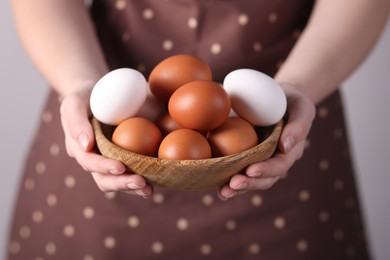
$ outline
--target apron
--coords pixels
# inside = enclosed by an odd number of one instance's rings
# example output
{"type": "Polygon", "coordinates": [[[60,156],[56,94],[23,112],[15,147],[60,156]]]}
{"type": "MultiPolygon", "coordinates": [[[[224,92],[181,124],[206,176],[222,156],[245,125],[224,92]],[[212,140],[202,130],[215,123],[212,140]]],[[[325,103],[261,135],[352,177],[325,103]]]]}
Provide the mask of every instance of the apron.
{"type": "MultiPolygon", "coordinates": [[[[369,259],[365,238],[363,221],[349,151],[340,95],[337,91],[317,106],[317,115],[306,143],[304,156],[292,167],[287,176],[265,191],[252,191],[224,202],[217,198],[217,190],[186,192],[156,188],[153,196],[149,200],[119,192],[103,193],[98,189],[91,176],[66,154],[59,114],[59,100],[56,93],[51,92],[43,112],[41,122],[29,154],[16,203],[8,247],[8,259],[76,259],[85,260],[128,259],[314,259],[369,259]]],[[[227,73],[236,68],[253,68],[274,76],[298,38],[308,19],[313,3],[307,0],[159,0],[95,0],[91,8],[91,14],[96,26],[96,30],[110,68],[130,67],[139,70],[147,77],[154,66],[163,59],[174,54],[185,53],[197,55],[211,66],[214,80],[220,82],[227,73]]]]}

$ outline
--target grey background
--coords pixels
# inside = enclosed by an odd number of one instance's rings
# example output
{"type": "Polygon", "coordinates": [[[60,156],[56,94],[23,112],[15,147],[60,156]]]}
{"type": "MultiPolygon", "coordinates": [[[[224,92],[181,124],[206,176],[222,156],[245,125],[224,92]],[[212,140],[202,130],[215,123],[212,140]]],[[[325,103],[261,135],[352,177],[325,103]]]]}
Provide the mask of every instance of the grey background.
{"type": "MultiPolygon", "coordinates": [[[[390,86],[390,21],[379,43],[362,66],[346,81],[342,89],[345,101],[353,155],[355,160],[359,187],[371,246],[375,259],[382,260],[390,259],[390,208],[387,203],[390,198],[390,173],[390,158],[389,154],[390,140],[389,134],[390,86]]],[[[14,30],[9,3],[9,1],[0,1],[0,90],[0,117],[1,123],[0,148],[0,177],[0,260],[6,250],[7,233],[13,205],[25,158],[33,135],[40,119],[40,114],[48,89],[44,81],[34,68],[26,56],[14,30]]]]}

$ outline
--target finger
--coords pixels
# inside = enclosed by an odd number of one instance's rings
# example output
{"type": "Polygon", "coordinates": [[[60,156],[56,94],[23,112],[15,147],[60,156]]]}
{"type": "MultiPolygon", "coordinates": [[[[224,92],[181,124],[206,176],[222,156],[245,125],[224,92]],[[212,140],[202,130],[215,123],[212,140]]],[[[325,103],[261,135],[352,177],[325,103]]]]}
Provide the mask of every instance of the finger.
{"type": "Polygon", "coordinates": [[[103,174],[112,174],[116,175],[124,173],[126,169],[125,165],[119,161],[107,158],[93,151],[87,152],[81,151],[83,150],[78,149],[78,144],[72,139],[70,146],[73,146],[73,148],[68,148],[73,151],[74,157],[84,170],[90,172],[97,172],[103,174]]]}
{"type": "Polygon", "coordinates": [[[248,177],[244,175],[237,174],[232,177],[230,181],[229,186],[232,190],[236,191],[253,190],[264,190],[268,189],[274,185],[279,179],[280,178],[279,176],[275,177],[266,177],[254,178],[248,177]]]}
{"type": "Polygon", "coordinates": [[[217,194],[220,199],[224,201],[228,200],[228,199],[233,197],[237,195],[237,191],[233,190],[235,189],[230,188],[229,184],[225,184],[218,190],[218,194],[217,194]]]}
{"type": "Polygon", "coordinates": [[[100,190],[104,192],[119,191],[123,191],[132,194],[141,195],[139,196],[147,197],[151,195],[152,191],[152,187],[146,183],[145,179],[141,176],[136,174],[125,174],[114,176],[116,175],[110,175],[97,173],[93,172],[92,175],[96,183],[100,190]]]}
{"type": "Polygon", "coordinates": [[[277,153],[269,159],[262,162],[256,163],[251,165],[247,167],[246,171],[246,175],[250,177],[279,177],[284,176],[295,162],[297,160],[302,157],[303,152],[304,148],[304,141],[302,141],[295,146],[294,146],[290,152],[286,154],[282,153],[277,153]]]}
{"type": "Polygon", "coordinates": [[[315,116],[315,105],[310,99],[299,92],[292,87],[283,85],[287,97],[288,103],[287,117],[288,115],[287,123],[284,128],[281,136],[279,144],[279,148],[281,152],[286,153],[292,149],[295,145],[305,139],[310,130],[313,120],[315,116]]]}
{"type": "Polygon", "coordinates": [[[235,190],[230,187],[229,184],[226,184],[219,188],[217,195],[221,200],[225,201],[231,198],[233,198],[239,195],[246,193],[249,190],[235,190]]]}
{"type": "Polygon", "coordinates": [[[77,95],[73,95],[64,99],[61,105],[61,119],[64,129],[65,135],[72,139],[76,141],[81,149],[85,151],[88,151],[92,149],[94,145],[94,135],[92,127],[89,121],[90,112],[89,105],[87,99],[83,99],[77,95]]]}

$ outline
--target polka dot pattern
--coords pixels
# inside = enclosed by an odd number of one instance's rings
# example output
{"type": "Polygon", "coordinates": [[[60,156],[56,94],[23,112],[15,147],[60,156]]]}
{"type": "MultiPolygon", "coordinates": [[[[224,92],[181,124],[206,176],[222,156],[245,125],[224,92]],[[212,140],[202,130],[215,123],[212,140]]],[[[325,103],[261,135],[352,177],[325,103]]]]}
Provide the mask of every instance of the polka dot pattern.
{"type": "MultiPolygon", "coordinates": [[[[363,225],[348,152],[347,133],[342,116],[341,100],[337,92],[319,105],[312,132],[305,142],[305,154],[289,172],[288,177],[281,180],[268,190],[249,192],[227,201],[220,201],[215,190],[192,192],[177,192],[155,187],[153,195],[149,200],[119,192],[102,193],[97,187],[90,175],[80,168],[74,160],[66,155],[59,113],[60,98],[52,91],[42,114],[41,124],[29,156],[22,182],[8,246],[9,259],[81,259],[85,260],[114,259],[119,255],[127,259],[186,259],[189,255],[196,259],[285,259],[286,254],[293,259],[368,259],[363,225]]],[[[286,1],[255,1],[257,9],[225,0],[222,9],[214,6],[218,1],[185,1],[191,8],[176,0],[162,1],[102,0],[103,6],[109,8],[110,22],[121,24],[116,30],[107,30],[105,17],[99,22],[98,33],[110,31],[112,35],[109,44],[102,38],[102,47],[107,52],[113,50],[108,47],[115,46],[123,57],[107,56],[109,66],[132,66],[147,75],[153,65],[164,57],[177,53],[186,52],[195,53],[211,64],[217,79],[235,67],[241,67],[243,60],[248,60],[244,64],[272,74],[281,66],[293,44],[302,33],[302,12],[284,8],[286,1]],[[269,59],[272,49],[282,32],[286,42],[278,42],[278,54],[269,59]],[[222,23],[212,17],[222,14],[224,18],[222,23]],[[287,23],[290,31],[284,31],[287,23]],[[201,9],[197,4],[202,2],[201,9]]],[[[297,5],[296,9],[305,8],[304,4],[297,1],[290,6],[297,5]]]]}

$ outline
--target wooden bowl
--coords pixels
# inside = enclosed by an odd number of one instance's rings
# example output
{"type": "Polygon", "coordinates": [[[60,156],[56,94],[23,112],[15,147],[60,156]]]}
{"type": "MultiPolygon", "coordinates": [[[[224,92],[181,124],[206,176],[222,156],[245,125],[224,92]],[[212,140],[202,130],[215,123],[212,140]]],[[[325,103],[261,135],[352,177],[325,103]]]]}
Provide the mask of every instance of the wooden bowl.
{"type": "Polygon", "coordinates": [[[272,127],[260,128],[256,128],[260,142],[257,146],[240,153],[222,157],[197,160],[177,160],[161,159],[137,154],[121,148],[110,141],[114,127],[100,123],[96,118],[92,118],[92,123],[95,133],[97,147],[102,155],[106,157],[118,160],[122,162],[127,166],[129,171],[143,176],[147,181],[153,185],[167,188],[175,190],[201,190],[218,187],[229,181],[231,177],[245,169],[248,165],[268,159],[272,156],[276,148],[283,126],[282,120],[272,127]]]}

